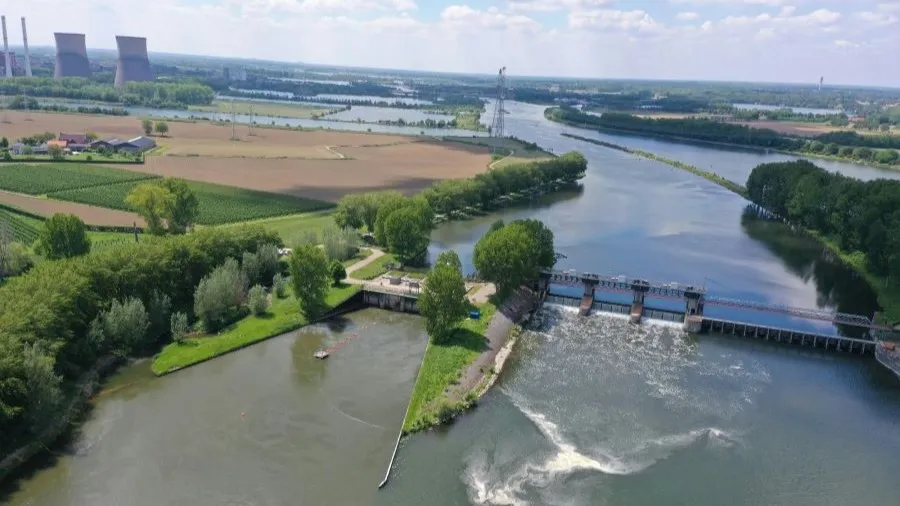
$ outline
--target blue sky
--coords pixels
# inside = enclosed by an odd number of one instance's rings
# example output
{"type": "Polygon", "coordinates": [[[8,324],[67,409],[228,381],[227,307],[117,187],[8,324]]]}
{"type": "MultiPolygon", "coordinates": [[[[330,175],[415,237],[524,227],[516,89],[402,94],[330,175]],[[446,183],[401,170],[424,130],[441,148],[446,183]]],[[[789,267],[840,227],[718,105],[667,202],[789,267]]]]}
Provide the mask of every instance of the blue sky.
{"type": "Polygon", "coordinates": [[[113,48],[115,34],[147,36],[150,51],[245,57],[287,61],[460,72],[492,73],[501,66],[507,66],[511,75],[551,75],[583,77],[815,82],[821,74],[830,83],[900,86],[900,0],[155,0],[148,9],[146,0],[80,0],[76,10],[65,0],[3,0],[3,10],[9,20],[11,42],[19,41],[18,16],[27,16],[32,44],[52,44],[53,31],[86,32],[88,47],[113,48]]]}

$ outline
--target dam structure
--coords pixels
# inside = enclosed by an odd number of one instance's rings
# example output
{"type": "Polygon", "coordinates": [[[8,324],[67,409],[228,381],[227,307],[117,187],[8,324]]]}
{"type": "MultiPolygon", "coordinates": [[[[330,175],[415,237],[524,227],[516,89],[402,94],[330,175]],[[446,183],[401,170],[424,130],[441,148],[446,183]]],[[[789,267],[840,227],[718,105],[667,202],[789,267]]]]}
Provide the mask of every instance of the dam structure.
{"type": "Polygon", "coordinates": [[[150,65],[147,49],[146,38],[142,37],[120,36],[116,36],[116,42],[118,50],[118,54],[115,78],[115,87],[120,88],[124,86],[126,82],[140,82],[153,81],[154,77],[150,65]]]}
{"type": "Polygon", "coordinates": [[[54,78],[59,79],[67,77],[91,77],[91,71],[86,48],[85,35],[77,33],[62,33],[56,32],[54,36],[56,43],[56,58],[54,74],[54,78]]]}

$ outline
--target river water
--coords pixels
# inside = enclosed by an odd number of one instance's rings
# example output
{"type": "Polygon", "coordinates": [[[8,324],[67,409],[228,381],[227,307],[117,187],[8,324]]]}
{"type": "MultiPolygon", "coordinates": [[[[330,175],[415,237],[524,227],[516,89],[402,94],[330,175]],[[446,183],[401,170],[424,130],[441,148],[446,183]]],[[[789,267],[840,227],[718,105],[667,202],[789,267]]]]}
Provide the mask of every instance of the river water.
{"type": "MultiPolygon", "coordinates": [[[[320,328],[284,336],[162,379],[114,380],[72,448],[45,469],[17,482],[19,488],[5,497],[14,505],[149,504],[225,504],[258,505],[332,504],[437,505],[480,504],[691,505],[896,505],[900,456],[900,381],[870,359],[718,336],[687,337],[677,326],[650,322],[635,327],[616,316],[596,314],[584,319],[553,305],[545,310],[543,325],[523,334],[498,384],[473,411],[449,427],[411,437],[402,444],[389,486],[374,492],[388,459],[394,430],[398,426],[424,344],[421,325],[414,318],[371,311],[352,315],[347,330],[320,328]],[[308,357],[325,339],[336,340],[365,326],[367,330],[323,364],[308,357]]],[[[875,309],[872,294],[854,275],[828,261],[817,246],[774,226],[746,218],[744,200],[710,182],[661,164],[558,135],[563,131],[611,139],[546,122],[541,107],[509,102],[506,126],[512,134],[560,152],[578,149],[588,157],[589,169],[582,188],[476,220],[443,224],[433,235],[432,252],[452,247],[460,253],[466,272],[471,270],[471,247],[494,219],[539,218],[554,231],[561,267],[665,281],[701,283],[717,294],[774,303],[869,313],[875,309]]],[[[744,159],[742,153],[625,137],[636,146],[696,165],[703,158],[720,173],[729,166],[736,181],[766,154],[744,159]]],[[[875,176],[877,170],[840,163],[834,168],[875,176]]]]}

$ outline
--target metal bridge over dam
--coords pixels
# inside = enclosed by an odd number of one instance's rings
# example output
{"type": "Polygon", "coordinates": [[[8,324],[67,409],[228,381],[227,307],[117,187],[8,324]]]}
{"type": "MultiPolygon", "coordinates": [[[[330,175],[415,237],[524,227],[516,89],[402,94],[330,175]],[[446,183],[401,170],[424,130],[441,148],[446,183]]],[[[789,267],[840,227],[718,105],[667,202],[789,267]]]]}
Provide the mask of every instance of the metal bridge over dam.
{"type": "Polygon", "coordinates": [[[572,271],[548,270],[542,272],[538,288],[544,299],[550,302],[579,307],[580,314],[586,315],[595,309],[628,314],[632,323],[639,323],[643,317],[683,322],[684,330],[694,333],[712,332],[738,335],[745,337],[865,354],[874,353],[882,364],[894,370],[889,364],[882,360],[884,344],[874,337],[894,332],[892,328],[878,324],[866,316],[742,300],[709,295],[703,287],[673,283],[661,283],[622,276],[610,276],[572,271]],[[869,339],[840,336],[813,331],[804,331],[742,321],[704,316],[705,307],[717,307],[756,311],[859,328],[868,330],[869,339]],[[683,309],[679,310],[645,307],[645,299],[658,299],[683,302],[683,309]],[[552,284],[580,288],[581,297],[548,293],[552,284]],[[630,295],[630,304],[604,298],[603,293],[630,295]]]}

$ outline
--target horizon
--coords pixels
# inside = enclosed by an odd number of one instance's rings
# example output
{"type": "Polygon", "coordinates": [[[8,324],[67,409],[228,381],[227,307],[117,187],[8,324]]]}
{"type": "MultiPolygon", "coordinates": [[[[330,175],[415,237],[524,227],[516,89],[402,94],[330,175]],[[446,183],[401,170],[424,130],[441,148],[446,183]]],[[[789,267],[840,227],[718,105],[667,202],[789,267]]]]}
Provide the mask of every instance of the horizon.
{"type": "Polygon", "coordinates": [[[42,14],[66,7],[62,0],[10,0],[4,10],[12,49],[22,40],[18,17],[27,17],[30,48],[53,47],[53,32],[85,33],[91,50],[115,50],[115,35],[146,36],[151,54],[229,59],[288,64],[484,76],[494,75],[498,67],[507,66],[512,77],[565,79],[814,85],[824,76],[825,85],[900,88],[900,67],[877,64],[892,59],[900,45],[900,0],[859,0],[852,3],[835,0],[502,0],[256,0],[245,4],[236,0],[162,0],[135,17],[136,0],[125,0],[112,6],[91,0],[64,21],[42,14]],[[206,29],[196,30],[196,19],[202,19],[206,29]]]}

